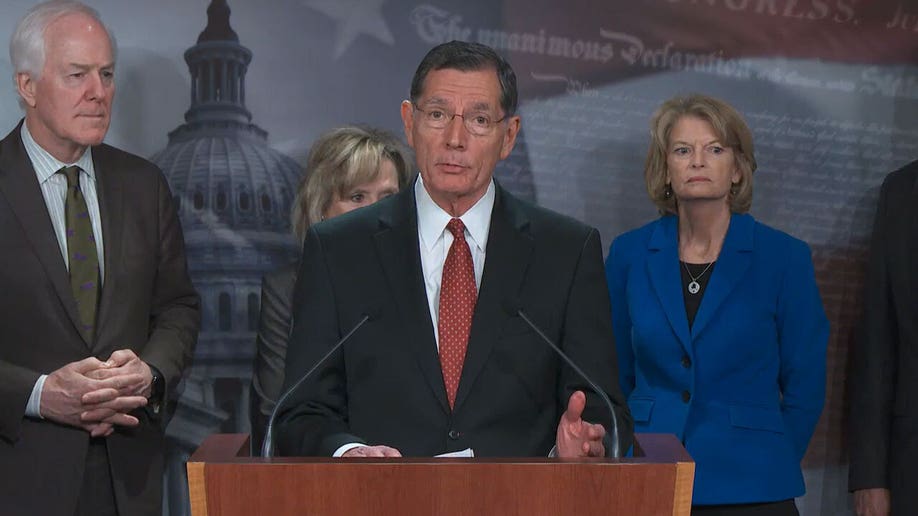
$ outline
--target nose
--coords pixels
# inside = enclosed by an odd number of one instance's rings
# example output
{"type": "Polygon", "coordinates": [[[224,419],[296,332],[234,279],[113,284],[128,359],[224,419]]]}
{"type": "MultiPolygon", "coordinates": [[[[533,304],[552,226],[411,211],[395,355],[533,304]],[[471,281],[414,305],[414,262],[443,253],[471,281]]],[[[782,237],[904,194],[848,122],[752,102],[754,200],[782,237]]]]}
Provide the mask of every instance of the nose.
{"type": "Polygon", "coordinates": [[[446,144],[449,148],[456,149],[464,149],[466,145],[468,134],[464,124],[464,120],[461,115],[455,114],[449,122],[447,126],[444,130],[444,136],[446,140],[446,144]]]}
{"type": "Polygon", "coordinates": [[[99,73],[88,73],[87,78],[85,96],[87,100],[99,100],[104,94],[104,80],[99,73]]]}
{"type": "Polygon", "coordinates": [[[704,149],[696,149],[692,152],[691,161],[691,166],[694,168],[701,168],[705,166],[704,159],[704,149]]]}

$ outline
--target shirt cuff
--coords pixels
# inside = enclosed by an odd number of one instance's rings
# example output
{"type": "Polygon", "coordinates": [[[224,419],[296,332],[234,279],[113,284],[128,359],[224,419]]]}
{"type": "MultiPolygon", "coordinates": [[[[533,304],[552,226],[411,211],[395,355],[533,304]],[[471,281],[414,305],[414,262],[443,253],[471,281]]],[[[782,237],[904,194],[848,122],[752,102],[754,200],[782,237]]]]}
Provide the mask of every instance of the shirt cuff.
{"type": "Polygon", "coordinates": [[[553,446],[548,455],[548,458],[557,458],[558,456],[557,449],[557,445],[553,446]]]}
{"type": "Polygon", "coordinates": [[[48,375],[41,375],[36,382],[33,388],[26,407],[25,414],[28,417],[44,419],[40,413],[41,403],[41,397],[43,386],[48,375]]]}
{"type": "Polygon", "coordinates": [[[332,456],[336,458],[340,457],[349,450],[360,447],[365,447],[366,445],[358,443],[347,443],[336,449],[332,456]]]}

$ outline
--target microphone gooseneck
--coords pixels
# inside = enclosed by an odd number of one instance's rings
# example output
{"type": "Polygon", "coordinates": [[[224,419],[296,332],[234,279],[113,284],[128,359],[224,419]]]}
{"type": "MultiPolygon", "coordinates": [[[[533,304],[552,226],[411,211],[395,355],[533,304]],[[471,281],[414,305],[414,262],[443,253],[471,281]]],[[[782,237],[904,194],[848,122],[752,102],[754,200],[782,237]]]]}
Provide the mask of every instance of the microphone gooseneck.
{"type": "Polygon", "coordinates": [[[261,451],[261,456],[269,458],[273,457],[274,449],[274,423],[280,409],[293,392],[295,392],[300,386],[308,378],[336,352],[361,326],[371,319],[371,314],[364,314],[362,318],[333,346],[328,351],[325,355],[308,370],[299,380],[283,393],[276,403],[266,426],[265,436],[261,451]]]}
{"type": "Polygon", "coordinates": [[[603,401],[610,413],[611,419],[611,437],[610,456],[616,458],[621,457],[618,422],[614,408],[607,394],[594,382],[550,339],[526,316],[522,309],[518,309],[516,312],[544,342],[548,344],[565,362],[587,382],[592,389],[603,401]]]}

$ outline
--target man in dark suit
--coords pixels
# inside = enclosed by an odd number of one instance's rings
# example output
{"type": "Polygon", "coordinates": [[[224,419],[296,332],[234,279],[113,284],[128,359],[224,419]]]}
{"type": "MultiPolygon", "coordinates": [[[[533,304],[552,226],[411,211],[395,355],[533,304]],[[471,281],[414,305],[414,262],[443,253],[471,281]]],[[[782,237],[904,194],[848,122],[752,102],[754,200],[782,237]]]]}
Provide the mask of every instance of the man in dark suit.
{"type": "Polygon", "coordinates": [[[401,113],[409,145],[414,148],[420,174],[412,186],[376,204],[312,226],[307,235],[294,298],[294,324],[287,361],[285,386],[289,387],[366,314],[371,318],[294,395],[279,424],[280,453],[291,455],[372,456],[427,456],[472,448],[477,456],[597,456],[606,453],[605,435],[612,416],[581,379],[516,314],[521,309],[608,393],[615,406],[623,451],[630,445],[632,421],[617,383],[615,354],[598,232],[571,219],[517,200],[491,179],[497,162],[510,155],[520,126],[515,76],[509,65],[490,48],[474,43],[450,42],[431,49],[420,65],[411,84],[411,100],[402,102],[401,113]]]}
{"type": "Polygon", "coordinates": [[[25,118],[0,144],[0,229],[4,250],[0,255],[0,462],[0,512],[6,515],[160,515],[165,408],[191,354],[199,325],[199,299],[188,277],[182,234],[170,191],[160,171],[151,163],[101,143],[108,129],[113,95],[114,52],[110,35],[95,11],[77,2],[55,1],[36,5],[18,24],[9,48],[25,118]]]}
{"type": "Polygon", "coordinates": [[[882,185],[874,226],[868,265],[863,332],[853,355],[850,381],[849,442],[850,457],[849,488],[853,491],[857,514],[862,516],[918,514],[918,380],[918,290],[918,160],[889,175],[882,185]]]}

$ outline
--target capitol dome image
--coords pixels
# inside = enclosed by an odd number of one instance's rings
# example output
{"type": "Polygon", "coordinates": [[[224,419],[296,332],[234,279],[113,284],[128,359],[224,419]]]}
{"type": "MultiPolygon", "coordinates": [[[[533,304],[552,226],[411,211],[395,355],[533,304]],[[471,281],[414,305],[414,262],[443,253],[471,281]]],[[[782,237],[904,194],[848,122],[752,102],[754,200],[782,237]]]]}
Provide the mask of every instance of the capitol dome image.
{"type": "Polygon", "coordinates": [[[289,214],[302,169],[293,159],[268,146],[268,133],[252,121],[252,115],[245,106],[245,75],[253,55],[230,26],[230,9],[225,0],[213,0],[207,9],[208,25],[184,55],[191,77],[190,106],[184,115],[185,122],[169,133],[167,146],[149,158],[163,170],[174,196],[184,232],[190,274],[202,300],[202,325],[192,365],[186,372],[176,412],[167,429],[168,450],[165,492],[169,514],[184,514],[187,509],[184,462],[205,437],[216,432],[249,432],[249,392],[259,311],[261,278],[265,273],[294,261],[299,252],[291,232],[289,214]]]}

